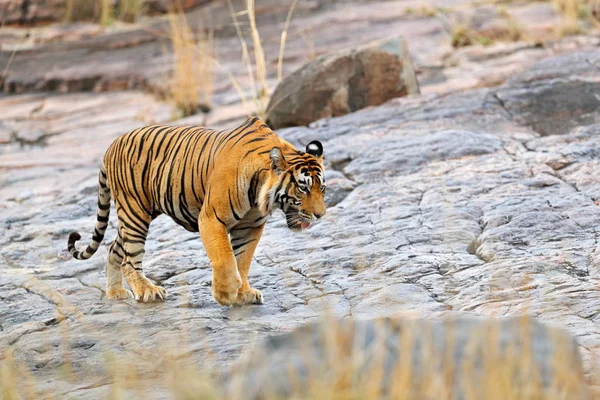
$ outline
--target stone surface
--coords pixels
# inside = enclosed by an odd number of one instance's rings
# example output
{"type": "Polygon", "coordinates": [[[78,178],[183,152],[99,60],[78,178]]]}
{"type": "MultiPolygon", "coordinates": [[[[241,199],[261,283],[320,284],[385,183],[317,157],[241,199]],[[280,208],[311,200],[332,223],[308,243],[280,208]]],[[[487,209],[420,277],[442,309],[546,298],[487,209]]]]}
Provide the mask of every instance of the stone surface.
{"type": "Polygon", "coordinates": [[[541,62],[538,68],[510,79],[510,83],[507,87],[500,90],[497,95],[498,99],[509,113],[515,114],[515,120],[522,125],[530,127],[542,135],[563,134],[580,125],[588,125],[599,122],[597,111],[600,106],[600,57],[596,51],[588,53],[581,53],[576,56],[568,55],[557,57],[541,62]],[[548,76],[552,76],[555,80],[548,82],[548,76]]]}
{"type": "MultiPolygon", "coordinates": [[[[511,2],[504,5],[528,33],[539,28],[543,42],[519,42],[451,49],[447,27],[439,16],[409,15],[406,9],[420,7],[420,1],[320,1],[299,2],[289,29],[283,67],[284,77],[316,56],[352,47],[394,34],[406,37],[423,96],[396,100],[341,117],[319,120],[306,127],[279,130],[280,134],[301,147],[316,139],[325,143],[328,214],[307,232],[296,235],[287,230],[280,214],[272,216],[251,267],[251,282],[264,293],[266,305],[232,309],[220,308],[210,296],[210,267],[199,238],[162,217],[153,222],[144,263],[147,276],[166,287],[170,296],[164,305],[106,301],[104,292],[106,251],[117,225],[113,209],[106,242],[89,262],[73,261],[66,252],[66,238],[73,229],[91,237],[96,203],[97,172],[104,150],[117,135],[144,124],[170,122],[170,106],[140,91],[121,91],[133,87],[155,92],[164,89],[171,59],[161,38],[167,22],[157,17],[132,26],[73,25],[0,29],[0,72],[8,71],[0,100],[0,386],[6,382],[5,367],[16,361],[23,369],[16,379],[22,389],[33,382],[42,397],[94,399],[112,396],[121,388],[128,398],[166,398],[172,389],[194,387],[186,396],[200,397],[202,376],[187,375],[186,368],[219,367],[227,372],[242,353],[267,336],[283,334],[326,313],[358,319],[380,317],[489,317],[531,314],[547,325],[564,328],[576,339],[590,385],[600,394],[600,316],[598,233],[600,190],[598,109],[594,99],[598,81],[598,36],[588,35],[547,40],[557,16],[548,3],[511,2]],[[139,378],[148,390],[137,387],[126,387],[139,378]],[[72,93],[86,90],[113,91],[109,93],[72,93]]],[[[247,113],[226,73],[231,72],[248,94],[251,87],[226,2],[214,2],[189,14],[190,21],[202,20],[217,32],[220,66],[214,78],[213,111],[207,116],[194,116],[170,123],[231,127],[245,119],[247,113]]],[[[274,89],[280,34],[289,6],[273,0],[257,3],[257,17],[266,52],[269,86],[274,89]]],[[[468,0],[435,0],[432,7],[471,7],[468,0]]]]}
{"type": "Polygon", "coordinates": [[[393,98],[419,93],[419,89],[410,55],[405,40],[401,37],[379,41],[356,48],[322,56],[304,66],[288,76],[278,85],[270,99],[267,109],[267,123],[275,129],[292,126],[305,125],[322,118],[344,115],[369,106],[378,105],[393,98]]]}
{"type": "MultiPolygon", "coordinates": [[[[168,289],[168,301],[157,304],[106,301],[104,292],[106,251],[117,225],[113,209],[106,241],[92,259],[84,262],[71,259],[66,251],[66,238],[73,229],[91,237],[96,203],[97,170],[105,149],[116,136],[143,123],[169,121],[169,107],[139,92],[0,96],[1,124],[15,134],[38,129],[46,134],[42,143],[26,145],[13,142],[0,147],[0,349],[11,345],[13,359],[31,370],[44,393],[94,399],[110,390],[106,361],[109,354],[131,361],[141,376],[151,376],[159,360],[189,360],[195,367],[216,364],[227,370],[243,351],[265,336],[284,333],[327,312],[339,317],[368,318],[398,316],[433,318],[463,314],[470,316],[511,316],[531,314],[547,325],[565,328],[576,340],[590,385],[598,391],[600,339],[600,267],[598,237],[600,217],[599,110],[571,106],[564,122],[557,113],[552,135],[544,136],[529,122],[548,118],[550,106],[512,107],[524,98],[523,86],[547,87],[561,97],[570,87],[563,82],[594,81],[598,51],[560,55],[540,62],[530,70],[514,75],[503,87],[475,89],[451,94],[430,94],[417,98],[400,98],[341,117],[321,120],[309,126],[279,130],[281,135],[301,147],[315,138],[323,141],[331,198],[327,215],[307,231],[296,235],[288,230],[281,215],[271,217],[252,263],[250,282],[264,293],[265,305],[231,309],[220,307],[210,295],[211,269],[199,238],[161,216],[151,226],[145,258],[145,274],[168,289]],[[73,374],[66,376],[59,372],[67,350],[73,374]]],[[[162,392],[157,389],[152,395],[159,399],[162,392]]],[[[11,361],[0,356],[0,364],[11,361]]]]}
{"type": "Polygon", "coordinates": [[[486,398],[493,390],[498,398],[520,398],[521,394],[537,386],[545,398],[565,397],[571,399],[588,399],[588,394],[576,342],[564,331],[546,327],[530,318],[494,319],[459,317],[440,320],[407,319],[341,320],[327,319],[301,327],[290,333],[272,337],[263,342],[236,366],[227,386],[231,398],[261,399],[272,398],[314,398],[317,393],[324,396],[328,389],[349,390],[347,395],[336,393],[341,398],[349,398],[351,393],[357,398],[397,398],[402,395],[408,398],[446,398],[450,392],[454,398],[486,398]]]}

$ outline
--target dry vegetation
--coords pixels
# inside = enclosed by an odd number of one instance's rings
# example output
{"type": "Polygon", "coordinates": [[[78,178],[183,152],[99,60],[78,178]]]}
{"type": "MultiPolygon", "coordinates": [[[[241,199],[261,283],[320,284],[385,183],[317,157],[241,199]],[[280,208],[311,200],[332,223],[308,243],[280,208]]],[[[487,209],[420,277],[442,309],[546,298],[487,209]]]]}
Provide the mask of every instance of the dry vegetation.
{"type": "MultiPolygon", "coordinates": [[[[245,2],[246,8],[241,12],[237,12],[232,4],[231,0],[227,0],[232,18],[242,49],[242,55],[246,68],[250,83],[251,94],[250,99],[238,89],[238,92],[245,106],[250,102],[254,102],[254,112],[260,119],[266,119],[266,111],[270,94],[270,90],[267,78],[266,59],[256,20],[255,0],[248,0],[245,2]],[[246,34],[238,17],[242,15],[247,16],[248,22],[249,32],[246,34]],[[249,48],[246,37],[249,33],[252,45],[252,57],[249,48]]],[[[278,79],[282,79],[282,69],[285,44],[290,22],[298,0],[292,0],[284,25],[281,35],[280,42],[280,47],[277,65],[278,65],[278,79]]]]}
{"type": "Polygon", "coordinates": [[[477,32],[476,30],[472,29],[470,23],[453,22],[450,26],[449,33],[451,40],[452,47],[462,47],[477,44],[487,46],[499,41],[500,42],[512,42],[522,40],[524,37],[523,30],[520,24],[513,18],[509,16],[506,19],[506,29],[493,33],[477,32]]]}
{"type": "MultiPolygon", "coordinates": [[[[254,114],[265,119],[270,92],[268,81],[267,64],[255,16],[256,12],[254,0],[249,0],[245,3],[246,8],[240,12],[236,11],[231,1],[227,0],[229,10],[241,45],[243,62],[249,79],[249,93],[244,91],[234,74],[224,68],[217,60],[218,48],[212,31],[207,31],[201,27],[195,30],[191,28],[183,11],[179,9],[169,13],[170,32],[169,39],[172,45],[174,56],[173,72],[169,78],[169,84],[165,92],[165,97],[174,104],[173,118],[175,119],[191,115],[201,111],[206,113],[210,111],[215,70],[219,69],[227,75],[241,100],[248,115],[254,114]],[[247,18],[247,23],[240,22],[241,15],[247,18]],[[246,38],[249,34],[251,46],[249,46],[246,38]]],[[[277,69],[278,80],[282,79],[283,59],[287,34],[297,0],[292,0],[281,35],[277,69]]],[[[316,54],[313,43],[312,52],[316,54]]]]}
{"type": "Polygon", "coordinates": [[[574,34],[580,34],[584,33],[591,27],[600,28],[600,0],[553,0],[553,4],[555,8],[562,16],[562,22],[557,28],[557,32],[560,36],[574,34]]]}
{"type": "Polygon", "coordinates": [[[103,25],[110,25],[116,19],[130,23],[135,22],[142,12],[142,6],[143,0],[119,0],[115,2],[112,0],[66,0],[66,10],[64,18],[66,22],[88,21],[101,23],[103,25]]]}
{"type": "Polygon", "coordinates": [[[173,49],[174,65],[168,88],[168,97],[174,107],[173,119],[176,119],[194,114],[199,111],[210,112],[213,86],[213,77],[215,62],[215,53],[216,49],[213,32],[202,28],[198,29],[195,35],[182,11],[175,13],[170,13],[168,17],[170,25],[170,38],[173,49]]]}
{"type": "MultiPolygon", "coordinates": [[[[319,332],[324,347],[321,352],[322,362],[308,370],[302,378],[294,368],[286,368],[287,378],[292,394],[284,397],[266,388],[264,398],[273,400],[286,398],[327,400],[388,398],[397,399],[434,399],[438,400],[461,398],[467,400],[545,399],[549,400],[585,398],[586,385],[579,370],[564,361],[573,359],[565,335],[556,335],[552,337],[556,349],[551,357],[550,368],[554,371],[551,382],[544,384],[533,350],[530,320],[525,317],[518,322],[522,340],[518,345],[513,342],[500,349],[500,326],[481,333],[479,337],[470,337],[460,364],[453,364],[456,338],[449,335],[442,346],[434,342],[432,331],[425,329],[405,329],[411,321],[395,322],[399,329],[392,336],[387,329],[378,330],[372,346],[364,352],[353,351],[353,346],[364,341],[332,321],[326,324],[328,330],[319,332]],[[395,338],[399,356],[385,371],[385,358],[389,356],[390,338],[395,338]]],[[[217,382],[221,380],[214,372],[208,373],[197,366],[191,357],[181,357],[185,345],[191,343],[189,334],[173,340],[159,342],[153,348],[141,347],[134,349],[135,358],[128,358],[112,350],[110,345],[104,347],[104,365],[95,365],[93,371],[75,371],[71,363],[69,333],[62,330],[58,338],[47,337],[48,346],[62,346],[62,364],[60,368],[62,378],[79,386],[85,386],[98,381],[107,381],[108,399],[120,399],[128,397],[144,398],[150,393],[167,393],[175,399],[234,399],[247,397],[249,393],[244,380],[233,379],[226,396],[221,392],[217,382]],[[153,369],[148,369],[145,360],[153,360],[153,369]]],[[[43,392],[41,385],[26,365],[15,361],[13,349],[7,348],[0,357],[0,393],[2,399],[39,398],[43,392]]],[[[241,369],[261,370],[254,353],[254,362],[246,367],[243,363],[251,358],[242,358],[241,369]]],[[[204,358],[210,358],[210,349],[207,349],[204,358]]],[[[136,332],[130,332],[130,338],[136,337],[136,332]]]]}
{"type": "MultiPolygon", "coordinates": [[[[526,28],[511,14],[508,7],[514,5],[524,6],[533,2],[547,2],[544,0],[483,0],[472,3],[475,7],[494,5],[499,16],[504,19],[504,29],[496,29],[491,32],[481,32],[474,29],[470,18],[459,18],[457,9],[442,9],[429,6],[422,6],[418,8],[406,8],[406,16],[431,17],[438,17],[444,22],[453,47],[461,47],[473,45],[488,45],[498,42],[508,42],[524,40],[528,39],[526,28]]],[[[556,39],[567,35],[584,34],[592,28],[600,28],[600,0],[548,0],[556,12],[561,21],[556,27],[554,33],[550,39],[556,39]]]]}

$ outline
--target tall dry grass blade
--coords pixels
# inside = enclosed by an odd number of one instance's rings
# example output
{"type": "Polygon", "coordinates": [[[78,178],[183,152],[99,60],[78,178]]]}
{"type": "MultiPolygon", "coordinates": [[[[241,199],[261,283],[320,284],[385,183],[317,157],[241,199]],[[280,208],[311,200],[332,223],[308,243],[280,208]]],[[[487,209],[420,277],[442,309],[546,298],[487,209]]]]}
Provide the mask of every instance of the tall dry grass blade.
{"type": "Polygon", "coordinates": [[[293,1],[288,11],[284,27],[281,34],[280,47],[278,59],[277,79],[280,81],[282,80],[283,70],[283,61],[284,49],[287,38],[287,33],[289,29],[289,25],[298,0],[293,0],[293,1]]]}
{"type": "MultiPolygon", "coordinates": [[[[254,79],[254,75],[246,41],[241,29],[239,21],[237,15],[233,6],[231,0],[227,0],[228,7],[233,20],[235,29],[242,48],[242,57],[243,61],[246,65],[248,75],[255,105],[255,108],[258,110],[260,106],[258,103],[256,87],[254,79]]],[[[246,96],[244,95],[240,88],[239,92],[244,96],[241,97],[243,102],[247,102],[246,96]]]]}
{"type": "Polygon", "coordinates": [[[101,7],[100,24],[104,26],[108,26],[109,25],[113,22],[114,12],[113,5],[113,1],[111,0],[101,0],[101,7]]]}
{"type": "Polygon", "coordinates": [[[250,23],[252,40],[254,48],[254,55],[256,74],[257,80],[260,86],[257,94],[259,107],[257,111],[258,116],[262,119],[266,119],[266,109],[268,100],[269,92],[266,69],[266,62],[263,48],[256,22],[255,15],[255,4],[254,0],[247,0],[247,10],[250,23]]]}
{"type": "Polygon", "coordinates": [[[583,8],[582,0],[554,0],[553,3],[558,12],[562,14],[563,20],[557,28],[557,32],[559,36],[574,34],[580,33],[579,18],[579,10],[583,8]]]}
{"type": "Polygon", "coordinates": [[[63,17],[63,21],[66,22],[71,22],[73,18],[73,16],[74,0],[66,0],[65,7],[65,12],[63,17]]]}
{"type": "Polygon", "coordinates": [[[120,15],[120,19],[126,22],[130,23],[134,23],[139,17],[141,13],[142,9],[142,0],[119,0],[120,15]]]}
{"type": "Polygon", "coordinates": [[[173,48],[174,66],[169,87],[169,96],[176,112],[173,118],[189,116],[196,113],[200,110],[207,113],[210,109],[213,86],[214,56],[214,33],[205,31],[201,26],[196,37],[194,34],[185,15],[181,10],[176,13],[172,12],[168,14],[168,18],[170,26],[170,37],[173,48]]]}

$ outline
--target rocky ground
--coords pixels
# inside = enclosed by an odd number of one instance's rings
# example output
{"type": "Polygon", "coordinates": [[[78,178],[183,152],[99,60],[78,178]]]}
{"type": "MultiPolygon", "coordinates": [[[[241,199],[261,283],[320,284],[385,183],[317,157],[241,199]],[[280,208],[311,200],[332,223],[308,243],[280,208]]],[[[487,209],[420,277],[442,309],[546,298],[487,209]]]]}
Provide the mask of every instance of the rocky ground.
{"type": "MultiPolygon", "coordinates": [[[[13,56],[0,101],[0,349],[12,344],[15,359],[25,364],[46,393],[91,399],[108,390],[104,362],[108,353],[135,358],[142,373],[154,370],[164,362],[156,350],[187,336],[189,341],[173,348],[176,357],[187,357],[200,365],[212,359],[229,366],[245,348],[264,336],[288,331],[326,312],[352,317],[403,316],[435,317],[458,314],[493,316],[513,316],[528,313],[549,324],[567,329],[577,339],[591,386],[600,389],[600,290],[600,260],[597,255],[600,214],[600,138],[600,39],[594,34],[552,39],[541,44],[535,40],[451,49],[441,19],[406,14],[410,1],[379,4],[308,4],[293,22],[286,68],[287,73],[311,58],[298,26],[310,26],[318,52],[346,47],[391,34],[404,34],[419,74],[422,95],[392,100],[384,105],[277,133],[300,146],[318,138],[324,143],[330,192],[328,213],[319,224],[298,235],[288,231],[280,214],[273,216],[260,243],[251,270],[251,283],[263,292],[265,305],[231,309],[219,306],[210,295],[211,270],[200,240],[162,216],[153,223],[147,245],[145,272],[169,291],[168,301],[158,304],[107,301],[104,297],[105,244],[89,262],[74,261],[66,251],[66,238],[73,229],[91,235],[96,205],[97,168],[107,146],[117,135],[142,124],[171,121],[171,107],[148,93],[170,56],[158,53],[159,41],[135,39],[142,31],[99,32],[67,43],[46,38],[13,56]],[[65,354],[69,356],[70,374],[63,373],[65,354]],[[114,45],[122,37],[126,46],[114,45]]],[[[204,122],[213,127],[235,126],[246,114],[229,81],[217,77],[213,111],[204,122]]],[[[223,29],[221,61],[229,68],[240,72],[238,42],[223,29]]],[[[267,54],[277,54],[280,23],[265,28],[267,54]]],[[[21,43],[19,30],[7,29],[4,44],[21,43]]],[[[0,52],[0,72],[7,65],[11,51],[0,52]]],[[[206,117],[196,116],[171,123],[200,123],[206,117]]],[[[115,233],[114,212],[107,237],[115,233]]]]}

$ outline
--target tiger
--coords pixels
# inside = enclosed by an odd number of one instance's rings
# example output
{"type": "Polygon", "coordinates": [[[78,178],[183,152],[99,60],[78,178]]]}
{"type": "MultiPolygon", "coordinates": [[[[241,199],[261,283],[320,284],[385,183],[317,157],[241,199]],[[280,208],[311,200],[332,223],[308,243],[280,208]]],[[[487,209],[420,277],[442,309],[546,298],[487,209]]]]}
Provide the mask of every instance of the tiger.
{"type": "Polygon", "coordinates": [[[132,298],[140,302],[160,301],[166,298],[166,290],[150,281],[144,274],[142,267],[146,239],[151,222],[160,215],[165,214],[188,231],[199,233],[212,268],[212,295],[219,304],[228,306],[263,303],[263,293],[249,285],[248,277],[251,261],[269,216],[276,210],[283,210],[288,228],[293,231],[305,230],[327,213],[324,198],[326,187],[322,143],[316,140],[307,144],[303,152],[279,136],[257,117],[251,117],[238,127],[227,130],[214,130],[204,127],[155,125],[138,128],[116,138],[106,150],[99,173],[96,223],[91,241],[85,250],[77,251],[75,243],[82,238],[78,232],[72,232],[68,239],[68,251],[77,260],[87,260],[98,250],[107,229],[112,198],[117,213],[118,227],[116,238],[109,247],[106,269],[106,298],[118,300],[132,298]],[[131,290],[124,288],[123,276],[131,290]]]}

